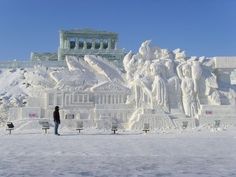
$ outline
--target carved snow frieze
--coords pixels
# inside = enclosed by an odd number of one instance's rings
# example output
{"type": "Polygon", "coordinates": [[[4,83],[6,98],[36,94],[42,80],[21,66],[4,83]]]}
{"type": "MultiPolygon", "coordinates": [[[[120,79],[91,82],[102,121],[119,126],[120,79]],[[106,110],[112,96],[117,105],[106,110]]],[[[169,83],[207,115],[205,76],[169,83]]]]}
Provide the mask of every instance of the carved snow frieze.
{"type": "MultiPolygon", "coordinates": [[[[156,110],[161,108],[165,113],[172,113],[172,111],[176,112],[178,109],[185,117],[198,118],[200,114],[200,105],[204,104],[215,105],[219,105],[233,103],[232,99],[223,91],[230,88],[231,83],[229,77],[231,68],[235,68],[235,61],[231,60],[234,57],[221,57],[207,58],[203,56],[199,57],[194,56],[190,57],[186,56],[185,51],[178,49],[172,51],[151,46],[151,41],[149,40],[142,43],[138,53],[134,54],[130,52],[126,55],[123,61],[125,72],[126,70],[125,76],[128,87],[131,88],[131,95],[128,99],[128,102],[134,104],[136,109],[144,109],[156,110]]],[[[133,117],[139,117],[137,115],[133,117]]]]}
{"type": "Polygon", "coordinates": [[[110,82],[108,81],[97,85],[91,88],[91,91],[98,93],[98,92],[102,92],[107,93],[107,92],[118,93],[124,93],[128,94],[130,93],[130,89],[118,83],[118,81],[114,80],[116,81],[112,81],[110,82]]]}

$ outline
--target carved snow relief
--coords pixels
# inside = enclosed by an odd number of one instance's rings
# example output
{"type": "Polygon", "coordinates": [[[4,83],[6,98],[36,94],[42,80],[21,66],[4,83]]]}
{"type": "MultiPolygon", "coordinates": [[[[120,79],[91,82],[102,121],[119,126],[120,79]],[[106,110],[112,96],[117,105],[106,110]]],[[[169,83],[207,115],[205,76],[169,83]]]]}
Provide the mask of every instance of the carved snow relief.
{"type": "Polygon", "coordinates": [[[142,43],[137,53],[128,52],[124,57],[123,62],[123,69],[119,68],[100,56],[90,55],[78,56],[66,55],[65,60],[67,67],[57,67],[50,69],[35,67],[36,71],[24,73],[25,78],[40,92],[46,95],[45,97],[38,97],[30,100],[37,100],[25,106],[34,108],[38,106],[42,111],[41,118],[50,117],[55,105],[59,105],[63,115],[70,114],[79,115],[77,118],[83,120],[85,127],[109,128],[111,124],[115,122],[119,128],[130,129],[141,129],[146,124],[150,124],[150,129],[163,128],[176,128],[181,121],[187,121],[192,125],[196,119],[201,123],[214,117],[216,113],[218,119],[225,117],[231,119],[235,114],[235,93],[236,87],[230,82],[236,65],[234,60],[230,61],[228,56],[226,59],[227,63],[223,63],[223,57],[214,58],[187,56],[185,51],[180,49],[170,50],[151,46],[151,41],[149,40],[142,43]]]}

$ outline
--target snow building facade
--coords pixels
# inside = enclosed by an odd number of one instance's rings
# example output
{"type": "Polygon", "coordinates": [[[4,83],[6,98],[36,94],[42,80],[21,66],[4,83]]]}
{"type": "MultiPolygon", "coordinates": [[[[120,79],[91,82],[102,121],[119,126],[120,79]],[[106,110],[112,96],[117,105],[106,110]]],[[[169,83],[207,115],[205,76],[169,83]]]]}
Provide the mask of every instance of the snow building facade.
{"type": "Polygon", "coordinates": [[[34,61],[42,60],[43,61],[61,61],[65,60],[65,56],[75,56],[83,58],[85,54],[86,55],[94,55],[103,57],[119,66],[121,66],[123,58],[125,54],[124,50],[117,47],[118,39],[118,34],[113,32],[101,31],[94,30],[90,29],[78,29],[74,30],[61,30],[59,33],[60,38],[59,40],[60,42],[57,53],[48,53],[50,52],[43,53],[31,52],[31,60],[34,61]]]}
{"type": "Polygon", "coordinates": [[[14,117],[18,120],[27,120],[31,121],[34,120],[38,120],[44,118],[52,121],[52,117],[55,106],[56,105],[60,107],[60,111],[62,122],[70,122],[71,125],[74,121],[75,124],[77,120],[83,121],[84,127],[96,127],[102,129],[109,129],[112,123],[117,124],[119,128],[126,129],[129,118],[135,110],[132,105],[126,103],[127,98],[130,94],[130,89],[122,84],[116,80],[112,81],[108,81],[98,84],[97,84],[85,91],[83,90],[78,90],[74,88],[66,89],[50,89],[46,90],[42,93],[40,97],[29,97],[27,101],[27,105],[23,107],[19,108],[11,108],[9,117],[14,117]]]}

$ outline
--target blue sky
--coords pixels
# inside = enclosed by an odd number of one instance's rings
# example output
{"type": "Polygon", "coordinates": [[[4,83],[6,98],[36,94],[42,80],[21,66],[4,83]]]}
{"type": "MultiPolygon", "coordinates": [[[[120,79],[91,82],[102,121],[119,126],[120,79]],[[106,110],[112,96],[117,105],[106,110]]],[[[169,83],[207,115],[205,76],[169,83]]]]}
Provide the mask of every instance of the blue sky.
{"type": "Polygon", "coordinates": [[[88,0],[6,0],[0,0],[0,60],[22,59],[29,60],[31,51],[44,52],[50,52],[57,51],[59,43],[59,36],[58,31],[62,29],[89,28],[117,32],[119,35],[119,47],[128,50],[137,51],[140,45],[144,40],[148,39],[152,40],[153,45],[169,49],[182,48],[190,55],[203,56],[236,55],[236,0],[88,0]]]}

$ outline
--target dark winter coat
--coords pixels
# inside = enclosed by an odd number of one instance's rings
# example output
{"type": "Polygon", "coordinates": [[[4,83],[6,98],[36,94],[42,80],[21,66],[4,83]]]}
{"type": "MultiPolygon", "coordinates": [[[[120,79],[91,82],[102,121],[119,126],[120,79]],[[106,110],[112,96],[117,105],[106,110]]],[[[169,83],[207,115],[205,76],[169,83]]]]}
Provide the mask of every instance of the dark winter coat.
{"type": "Polygon", "coordinates": [[[60,117],[59,110],[55,110],[53,114],[54,122],[61,124],[60,123],[60,117]]]}

